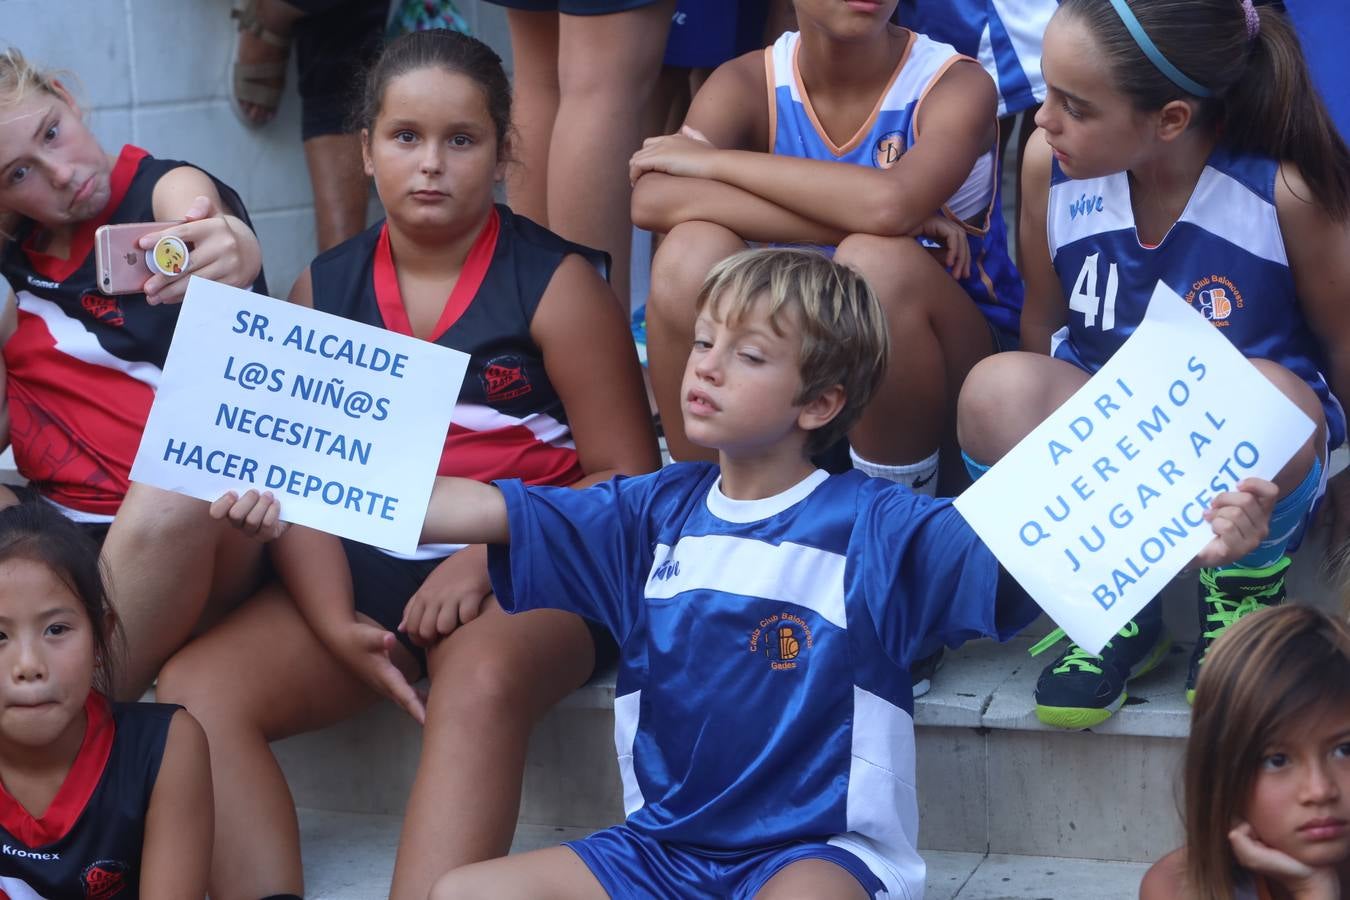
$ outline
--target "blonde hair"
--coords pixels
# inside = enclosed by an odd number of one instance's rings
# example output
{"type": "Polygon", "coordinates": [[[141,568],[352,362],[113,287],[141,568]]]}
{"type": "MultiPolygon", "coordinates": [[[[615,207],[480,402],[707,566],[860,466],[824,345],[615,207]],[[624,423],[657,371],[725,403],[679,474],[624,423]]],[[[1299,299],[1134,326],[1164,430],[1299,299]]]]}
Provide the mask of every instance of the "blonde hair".
{"type": "Polygon", "coordinates": [[[1184,764],[1187,886],[1197,900],[1228,900],[1233,897],[1238,867],[1227,836],[1235,821],[1246,812],[1263,754],[1270,743],[1295,724],[1330,709],[1350,707],[1350,628],[1311,606],[1289,605],[1251,613],[1232,626],[1210,649],[1200,670],[1184,764]]]}
{"type": "Polygon", "coordinates": [[[802,383],[794,402],[799,405],[810,402],[832,386],[842,385],[846,401],[836,417],[807,436],[807,455],[819,454],[841,439],[856,422],[874,392],[886,368],[890,346],[883,313],[873,291],[861,275],[816,251],[784,248],[767,248],[742,251],[716,264],[707,277],[696,300],[698,312],[707,307],[712,315],[730,322],[739,321],[763,300],[770,325],[780,336],[787,333],[785,317],[800,331],[799,369],[802,383]]]}
{"type": "Polygon", "coordinates": [[[58,72],[40,69],[29,62],[17,48],[9,47],[0,53],[0,107],[20,104],[30,94],[35,91],[44,91],[50,94],[59,96],[57,77],[58,72]]]}

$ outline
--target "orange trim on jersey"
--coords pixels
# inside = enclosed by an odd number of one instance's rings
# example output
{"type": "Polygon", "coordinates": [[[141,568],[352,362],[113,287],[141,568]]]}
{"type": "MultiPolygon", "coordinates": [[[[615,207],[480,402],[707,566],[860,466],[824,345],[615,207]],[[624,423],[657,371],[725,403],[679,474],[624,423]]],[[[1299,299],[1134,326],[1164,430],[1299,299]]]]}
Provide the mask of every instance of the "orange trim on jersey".
{"type": "MultiPolygon", "coordinates": [[[[990,200],[983,215],[984,227],[976,227],[955,215],[945,202],[940,211],[950,220],[962,227],[969,234],[981,237],[985,236],[990,229],[995,197],[997,193],[997,180],[1000,176],[999,161],[1001,147],[997,130],[997,114],[995,114],[996,129],[994,142],[990,184],[990,200]]],[[[919,137],[921,108],[930,91],[954,64],[963,61],[969,61],[979,65],[978,60],[963,54],[955,54],[946,60],[925,86],[916,102],[913,118],[913,133],[915,141],[919,137]]]]}
{"type": "Polygon", "coordinates": [[[764,49],[766,82],[768,97],[769,123],[769,130],[768,153],[774,153],[776,142],[776,126],[777,122],[776,97],[776,84],[773,61],[773,44],[764,49]]]}
{"type": "Polygon", "coordinates": [[[46,279],[60,283],[76,272],[93,251],[95,230],[108,222],[124,200],[141,161],[149,155],[147,151],[129,144],[123,147],[110,174],[110,197],[103,210],[95,217],[77,224],[72,232],[68,256],[64,258],[52,256],[33,249],[32,242],[37,230],[24,241],[22,248],[30,264],[37,274],[46,279]]]}
{"type": "Polygon", "coordinates": [[[985,252],[982,250],[980,257],[975,263],[975,268],[978,273],[978,277],[986,290],[991,303],[999,303],[1000,301],[991,278],[988,274],[983,265],[985,252]]]}
{"type": "Polygon", "coordinates": [[[793,49],[792,64],[792,74],[805,111],[817,134],[828,150],[836,157],[844,156],[860,145],[863,140],[869,136],[884,103],[907,60],[916,38],[915,32],[910,31],[900,59],[877,100],[873,110],[847,143],[841,146],[835,144],[820,123],[801,78],[798,60],[801,44],[800,37],[793,49]]]}
{"type": "Polygon", "coordinates": [[[109,703],[99,692],[91,690],[83,707],[87,719],[84,737],[74,762],[43,817],[35,818],[0,784],[0,826],[29,848],[42,848],[63,839],[82,815],[101,779],[111,753],[115,736],[115,727],[109,703]]]}
{"type": "MultiPolygon", "coordinates": [[[[494,206],[486,222],[471,246],[462,266],[460,276],[447,299],[432,333],[425,339],[435,342],[461,317],[473,300],[482,284],[494,255],[500,229],[500,215],[494,206]]],[[[405,335],[414,336],[400,291],[386,222],[381,229],[375,252],[373,277],[377,306],[387,329],[405,335]]]]}

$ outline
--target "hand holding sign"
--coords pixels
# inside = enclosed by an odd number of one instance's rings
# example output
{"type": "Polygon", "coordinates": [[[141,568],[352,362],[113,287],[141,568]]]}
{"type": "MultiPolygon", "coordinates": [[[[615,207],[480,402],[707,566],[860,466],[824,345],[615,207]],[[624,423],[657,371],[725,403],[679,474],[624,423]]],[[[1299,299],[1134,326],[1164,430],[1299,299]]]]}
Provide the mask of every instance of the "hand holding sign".
{"type": "Polygon", "coordinates": [[[266,542],[278,538],[288,529],[289,523],[280,521],[280,503],[269,490],[260,494],[255,490],[251,489],[240,495],[230,490],[211,504],[208,511],[212,519],[227,520],[235,527],[248,536],[266,542]]]}
{"type": "Polygon", "coordinates": [[[1270,517],[1278,497],[1279,490],[1275,484],[1264,479],[1248,478],[1240,482],[1233,491],[1216,496],[1204,516],[1214,532],[1214,538],[1200,550],[1193,563],[1201,567],[1214,567],[1231,563],[1256,549],[1269,531],[1270,517]]]}
{"type": "Polygon", "coordinates": [[[955,505],[1007,569],[1078,645],[1094,654],[1190,560],[1228,559],[1265,529],[1273,499],[1268,489],[1248,480],[1271,480],[1309,438],[1315,424],[1279,392],[1223,335],[1160,282],[1142,324],[1100,371],[958,499],[955,505]],[[1240,482],[1251,489],[1234,494],[1240,482]]]}

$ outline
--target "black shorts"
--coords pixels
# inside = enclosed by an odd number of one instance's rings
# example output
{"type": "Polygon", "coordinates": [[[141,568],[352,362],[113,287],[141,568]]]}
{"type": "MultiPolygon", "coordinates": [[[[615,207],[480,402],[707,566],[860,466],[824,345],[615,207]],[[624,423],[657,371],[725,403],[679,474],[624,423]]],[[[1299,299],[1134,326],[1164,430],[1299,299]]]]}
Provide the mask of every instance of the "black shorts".
{"type": "MultiPolygon", "coordinates": [[[[392,556],[366,544],[342,539],[352,577],[356,610],[372,619],[382,627],[394,633],[401,644],[408,649],[417,663],[419,677],[425,677],[427,670],[425,651],[414,644],[405,633],[396,630],[403,617],[406,604],[443,559],[409,560],[392,556]]],[[[596,671],[609,666],[617,659],[617,646],[608,629],[584,618],[594,645],[596,671]]]]}
{"type": "Polygon", "coordinates": [[[382,48],[388,5],[370,0],[293,0],[293,5],[302,8],[306,15],[296,22],[292,32],[298,75],[298,90],[301,100],[301,131],[303,140],[326,135],[351,133],[356,107],[360,102],[365,74],[382,48]]]}
{"type": "MultiPolygon", "coordinates": [[[[75,521],[75,524],[101,548],[112,522],[87,522],[75,521]]],[[[4,485],[15,493],[21,503],[34,502],[48,503],[41,493],[30,485],[16,485],[9,484],[4,485]]]]}
{"type": "Polygon", "coordinates": [[[574,16],[600,15],[627,11],[655,4],[659,0],[486,0],[486,2],[499,6],[526,11],[545,12],[551,11],[574,16]]]}

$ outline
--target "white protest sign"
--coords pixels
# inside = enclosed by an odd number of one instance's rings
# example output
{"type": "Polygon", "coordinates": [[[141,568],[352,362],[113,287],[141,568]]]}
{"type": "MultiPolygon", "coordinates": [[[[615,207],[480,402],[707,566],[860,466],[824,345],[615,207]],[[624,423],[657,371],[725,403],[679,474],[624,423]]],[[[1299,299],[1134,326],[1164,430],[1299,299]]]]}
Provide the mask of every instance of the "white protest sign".
{"type": "Polygon", "coordinates": [[[1214,537],[1202,514],[1214,497],[1246,477],[1273,478],[1314,431],[1314,423],[1265,379],[1217,329],[1160,281],[1141,325],[1093,378],[955,501],[956,507],[1019,583],[1074,641],[1094,654],[1214,537]]]}
{"type": "Polygon", "coordinates": [[[228,490],[269,490],[280,499],[283,519],[403,553],[416,547],[450,419],[469,360],[466,353],[195,277],[190,283],[131,475],[131,479],[210,501],[228,490]]]}

